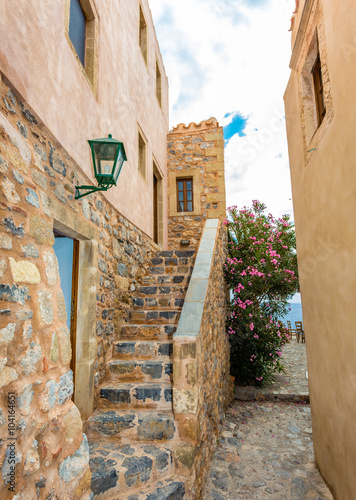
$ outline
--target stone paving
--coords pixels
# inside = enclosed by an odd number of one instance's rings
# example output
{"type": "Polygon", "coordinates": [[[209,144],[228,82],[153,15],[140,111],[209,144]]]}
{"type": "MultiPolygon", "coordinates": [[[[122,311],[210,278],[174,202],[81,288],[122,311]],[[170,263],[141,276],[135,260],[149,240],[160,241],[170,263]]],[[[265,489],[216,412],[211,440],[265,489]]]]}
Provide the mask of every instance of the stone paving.
{"type": "Polygon", "coordinates": [[[306,351],[304,343],[297,343],[296,340],[293,340],[284,346],[282,353],[282,362],[285,368],[286,373],[277,374],[276,381],[262,388],[250,387],[235,387],[235,393],[236,399],[249,401],[253,400],[258,401],[272,401],[276,400],[287,401],[302,401],[309,402],[309,393],[307,377],[306,351]]]}
{"type": "MultiPolygon", "coordinates": [[[[284,364],[287,369],[285,377],[263,391],[256,392],[263,399],[266,395],[268,400],[248,401],[235,400],[227,410],[226,419],[222,426],[219,440],[205,488],[203,500],[230,500],[242,498],[250,499],[293,500],[332,500],[333,497],[320,475],[314,463],[310,407],[306,401],[289,399],[307,395],[305,345],[293,341],[284,348],[284,364]]],[[[247,390],[243,396],[247,398],[247,390]]]]}

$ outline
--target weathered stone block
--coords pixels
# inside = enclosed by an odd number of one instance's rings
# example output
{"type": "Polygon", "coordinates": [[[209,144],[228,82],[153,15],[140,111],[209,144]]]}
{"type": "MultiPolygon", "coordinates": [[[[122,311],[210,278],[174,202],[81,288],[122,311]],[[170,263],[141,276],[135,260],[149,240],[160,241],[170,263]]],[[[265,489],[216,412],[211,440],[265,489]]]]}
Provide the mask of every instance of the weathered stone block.
{"type": "Polygon", "coordinates": [[[2,222],[5,227],[5,231],[10,233],[21,238],[24,236],[25,232],[22,221],[19,226],[16,226],[13,219],[5,217],[2,222]]]}
{"type": "Polygon", "coordinates": [[[41,283],[41,278],[40,273],[36,265],[28,261],[20,261],[16,262],[12,257],[9,257],[10,266],[12,274],[13,279],[15,283],[24,282],[22,283],[37,284],[41,283]]]}
{"type": "Polygon", "coordinates": [[[28,195],[26,197],[26,201],[30,204],[36,208],[39,208],[40,206],[39,199],[37,193],[33,190],[29,188],[27,188],[28,195]]]}
{"type": "Polygon", "coordinates": [[[59,281],[59,272],[58,261],[56,256],[54,252],[49,252],[47,251],[43,253],[43,258],[45,263],[46,269],[47,282],[49,286],[56,286],[59,281]]]}
{"type": "Polygon", "coordinates": [[[0,284],[0,300],[3,300],[18,303],[24,305],[25,301],[31,298],[28,293],[28,289],[27,286],[12,285],[0,284]]]}
{"type": "Polygon", "coordinates": [[[148,481],[151,477],[152,465],[153,461],[148,457],[145,456],[141,457],[129,457],[124,459],[122,466],[128,469],[124,474],[126,486],[130,487],[136,485],[140,485],[140,483],[144,483],[148,481]]]}
{"type": "Polygon", "coordinates": [[[66,311],[66,307],[65,303],[64,296],[61,290],[57,292],[57,309],[58,319],[62,321],[66,321],[67,317],[66,311]]]}
{"type": "Polygon", "coordinates": [[[182,500],[185,495],[185,486],[183,482],[172,482],[165,486],[156,489],[154,492],[149,494],[146,498],[146,500],[182,500]]]}
{"type": "Polygon", "coordinates": [[[65,365],[70,363],[72,357],[72,353],[70,337],[70,333],[66,325],[58,330],[59,348],[61,360],[62,364],[65,365]]]}
{"type": "Polygon", "coordinates": [[[136,352],[137,356],[142,357],[153,358],[154,356],[154,347],[153,343],[138,343],[136,348],[136,352]]]}
{"type": "Polygon", "coordinates": [[[111,388],[102,388],[100,391],[100,397],[114,403],[122,403],[127,404],[131,403],[131,400],[130,391],[127,389],[111,388]]]}
{"type": "Polygon", "coordinates": [[[135,353],[135,348],[136,344],[134,343],[117,343],[115,346],[115,352],[122,355],[127,355],[131,354],[131,355],[135,353]]]}
{"type": "Polygon", "coordinates": [[[90,220],[90,209],[89,204],[87,199],[82,199],[81,201],[81,205],[82,211],[86,219],[90,220]]]}
{"type": "Polygon", "coordinates": [[[59,353],[59,347],[58,336],[56,332],[52,335],[52,341],[50,353],[50,357],[51,361],[55,363],[58,361],[59,353]]]}
{"type": "Polygon", "coordinates": [[[0,233],[0,247],[1,249],[10,250],[12,249],[12,241],[11,237],[3,233],[0,233]]]}
{"type": "Polygon", "coordinates": [[[185,467],[190,469],[193,466],[195,457],[197,452],[197,447],[191,444],[187,443],[180,446],[178,446],[175,450],[175,457],[177,461],[185,467]]]}
{"type": "Polygon", "coordinates": [[[50,148],[49,161],[50,165],[52,169],[64,176],[66,176],[66,168],[64,163],[61,159],[59,155],[55,150],[55,148],[51,146],[50,148]]]}
{"type": "Polygon", "coordinates": [[[42,392],[39,397],[39,405],[41,409],[45,412],[47,412],[53,408],[56,402],[57,393],[57,389],[56,384],[54,380],[48,380],[45,385],[45,388],[42,392]]]}
{"type": "Polygon", "coordinates": [[[27,245],[21,247],[24,254],[24,257],[29,258],[27,257],[33,258],[37,258],[39,257],[39,253],[35,245],[31,244],[27,244],[27,245]]]}
{"type": "Polygon", "coordinates": [[[154,362],[148,363],[145,362],[141,367],[141,371],[145,374],[150,376],[153,379],[160,379],[162,376],[162,371],[163,367],[161,363],[154,362]]]}
{"type": "Polygon", "coordinates": [[[71,369],[64,374],[60,377],[60,380],[58,386],[58,397],[57,395],[58,404],[63,404],[69,399],[70,399],[73,393],[74,386],[73,381],[73,373],[71,369]]]}
{"type": "Polygon", "coordinates": [[[2,191],[7,201],[11,204],[15,204],[20,202],[21,201],[20,197],[16,191],[14,184],[6,177],[4,177],[1,183],[2,191]]]}
{"type": "Polygon", "coordinates": [[[0,375],[0,388],[7,385],[18,378],[18,374],[17,374],[16,370],[8,366],[5,366],[1,372],[0,375]]]}
{"type": "Polygon", "coordinates": [[[63,185],[58,183],[55,190],[54,191],[55,196],[63,203],[66,204],[67,202],[66,193],[65,189],[63,185]]]}
{"type": "Polygon", "coordinates": [[[89,447],[86,435],[83,434],[82,442],[79,448],[73,455],[69,456],[60,464],[59,469],[59,476],[61,481],[68,483],[84,471],[89,464],[89,447]]]}
{"type": "Polygon", "coordinates": [[[151,441],[156,440],[162,440],[173,439],[175,431],[174,420],[170,418],[165,415],[147,415],[142,417],[138,416],[138,421],[139,425],[137,431],[137,435],[139,439],[146,439],[151,441]]]}
{"type": "Polygon", "coordinates": [[[196,413],[198,405],[198,393],[197,388],[191,389],[178,389],[174,387],[173,391],[173,395],[174,407],[175,412],[184,414],[189,413],[196,413]]]}
{"type": "Polygon", "coordinates": [[[33,170],[31,174],[32,178],[36,184],[38,184],[42,189],[47,190],[47,178],[42,174],[36,170],[33,170]]]}
{"type": "Polygon", "coordinates": [[[38,301],[39,307],[39,309],[42,320],[47,324],[51,324],[52,323],[54,318],[53,313],[52,296],[51,292],[46,291],[41,289],[38,293],[39,303],[38,301]]]}
{"type": "Polygon", "coordinates": [[[135,418],[135,414],[131,414],[119,415],[112,411],[107,411],[95,416],[90,419],[90,425],[94,430],[107,436],[113,436],[121,432],[133,427],[133,423],[135,418]]]}
{"type": "Polygon", "coordinates": [[[4,342],[5,343],[7,344],[13,340],[11,339],[13,339],[16,327],[16,324],[14,323],[9,323],[5,328],[1,329],[0,330],[0,344],[4,342]]]}
{"type": "Polygon", "coordinates": [[[28,349],[27,349],[25,357],[19,363],[22,368],[25,375],[28,375],[36,371],[36,364],[42,359],[42,355],[41,348],[36,342],[32,341],[28,349]]]}
{"type": "Polygon", "coordinates": [[[30,222],[30,233],[35,239],[38,244],[47,245],[54,245],[54,238],[53,229],[52,225],[48,222],[42,217],[36,215],[31,217],[30,222]]]}
{"type": "Polygon", "coordinates": [[[40,460],[38,450],[38,442],[34,439],[32,443],[32,447],[28,450],[24,466],[23,472],[25,476],[32,474],[40,468],[40,460]]]}
{"type": "Polygon", "coordinates": [[[101,457],[94,457],[90,459],[90,467],[92,474],[91,484],[91,488],[94,494],[97,495],[104,493],[110,489],[115,487],[119,478],[119,472],[116,471],[115,466],[118,463],[111,459],[107,460],[101,457]]]}
{"type": "Polygon", "coordinates": [[[16,318],[20,321],[24,321],[32,319],[33,315],[33,312],[29,310],[30,311],[23,310],[16,312],[16,318]]]}
{"type": "Polygon", "coordinates": [[[129,289],[129,284],[130,286],[129,280],[130,279],[119,276],[115,276],[115,284],[118,289],[124,291],[128,291],[129,289]]]}
{"type": "Polygon", "coordinates": [[[47,216],[51,217],[52,215],[52,211],[50,207],[50,203],[47,194],[42,191],[40,191],[40,195],[42,206],[43,211],[47,216]]]}
{"type": "Polygon", "coordinates": [[[82,432],[82,422],[80,413],[77,407],[73,406],[63,418],[63,422],[65,430],[66,439],[71,442],[78,437],[82,432]]]}
{"type": "Polygon", "coordinates": [[[161,387],[157,386],[153,387],[145,387],[141,386],[134,389],[133,393],[135,397],[138,401],[142,401],[145,402],[147,398],[153,401],[160,401],[161,397],[161,387]]]}

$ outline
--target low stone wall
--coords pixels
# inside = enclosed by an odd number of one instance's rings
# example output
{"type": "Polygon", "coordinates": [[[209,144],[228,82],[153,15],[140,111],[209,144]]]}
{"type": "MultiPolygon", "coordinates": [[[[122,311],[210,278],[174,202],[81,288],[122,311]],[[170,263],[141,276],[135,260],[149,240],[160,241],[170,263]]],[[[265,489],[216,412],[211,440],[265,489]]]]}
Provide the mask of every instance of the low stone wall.
{"type": "Polygon", "coordinates": [[[218,218],[224,220],[226,213],[225,182],[224,175],[224,150],[223,127],[220,127],[215,118],[197,123],[192,123],[188,126],[181,124],[174,128],[168,135],[168,191],[169,215],[168,224],[169,246],[173,248],[179,248],[181,240],[189,241],[187,248],[197,250],[206,219],[218,218]],[[177,179],[191,177],[193,182],[193,212],[177,212],[177,179]]]}
{"type": "Polygon", "coordinates": [[[111,346],[130,308],[131,296],[145,270],[145,261],[156,248],[151,239],[118,213],[99,192],[79,200],[74,199],[75,185],[90,183],[81,170],[20,96],[0,74],[0,358],[0,464],[2,471],[0,498],[12,498],[15,493],[17,499],[44,498],[86,499],[89,491],[90,479],[88,445],[83,424],[95,405],[95,388],[105,376],[106,364],[111,357],[111,346]],[[74,403],[71,399],[74,387],[73,374],[70,365],[72,354],[71,341],[66,322],[66,312],[58,271],[58,263],[52,247],[54,243],[53,227],[79,240],[79,268],[76,367],[74,403]],[[14,490],[9,490],[14,479],[14,490]]]}
{"type": "Polygon", "coordinates": [[[174,414],[179,426],[180,438],[185,442],[175,451],[175,461],[179,471],[187,476],[188,491],[191,498],[197,499],[201,498],[205,475],[208,471],[219,430],[219,423],[223,418],[225,409],[233,395],[233,385],[230,373],[230,353],[228,339],[225,332],[226,310],[226,294],[223,267],[225,261],[227,248],[227,234],[219,219],[213,219],[206,222],[178,327],[174,337],[173,354],[174,358],[173,375],[173,388],[174,414]]]}

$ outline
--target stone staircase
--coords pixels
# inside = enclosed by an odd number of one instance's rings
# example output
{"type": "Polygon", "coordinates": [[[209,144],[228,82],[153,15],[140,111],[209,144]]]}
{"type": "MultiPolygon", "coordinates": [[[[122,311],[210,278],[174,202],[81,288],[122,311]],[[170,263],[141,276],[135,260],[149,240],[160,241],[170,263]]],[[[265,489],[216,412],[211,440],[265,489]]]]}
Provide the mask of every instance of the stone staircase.
{"type": "Polygon", "coordinates": [[[129,322],[122,327],[118,340],[113,345],[112,360],[107,366],[106,379],[100,388],[100,405],[88,421],[88,435],[90,446],[90,466],[92,473],[92,489],[95,498],[126,500],[178,500],[184,497],[185,486],[183,480],[178,480],[174,462],[174,450],[181,442],[173,413],[172,398],[172,369],[173,335],[176,329],[194,264],[195,251],[159,251],[151,261],[146,276],[133,297],[133,307],[129,314],[129,322]]]}

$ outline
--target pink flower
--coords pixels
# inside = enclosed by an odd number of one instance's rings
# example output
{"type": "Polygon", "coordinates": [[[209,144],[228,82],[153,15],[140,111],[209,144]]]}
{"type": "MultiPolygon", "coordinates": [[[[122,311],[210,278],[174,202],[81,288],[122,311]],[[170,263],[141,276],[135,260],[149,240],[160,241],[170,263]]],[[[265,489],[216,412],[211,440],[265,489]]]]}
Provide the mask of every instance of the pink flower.
{"type": "Polygon", "coordinates": [[[251,332],[254,328],[254,323],[253,322],[249,325],[251,332]]]}

